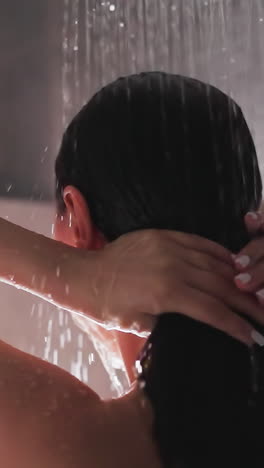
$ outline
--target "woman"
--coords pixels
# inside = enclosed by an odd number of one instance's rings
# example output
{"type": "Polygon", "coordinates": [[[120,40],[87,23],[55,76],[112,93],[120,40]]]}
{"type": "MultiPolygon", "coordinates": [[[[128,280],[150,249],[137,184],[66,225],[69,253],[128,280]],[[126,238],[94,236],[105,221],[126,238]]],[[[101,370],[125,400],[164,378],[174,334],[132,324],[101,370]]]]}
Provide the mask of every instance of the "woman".
{"type": "MultiPolygon", "coordinates": [[[[219,243],[234,252],[238,252],[249,239],[244,226],[244,214],[259,207],[262,188],[253,141],[241,111],[232,100],[215,88],[191,79],[160,73],[150,73],[121,79],[100,91],[82,110],[68,128],[56,163],[57,191],[60,212],[70,219],[77,239],[92,238],[103,245],[130,231],[154,227],[194,233],[219,243]],[[89,208],[88,223],[82,224],[79,219],[80,206],[86,202],[89,208]]],[[[251,382],[251,371],[255,373],[256,365],[251,366],[250,353],[246,347],[219,332],[177,314],[163,314],[159,319],[145,348],[141,371],[145,392],[154,409],[156,441],[163,461],[169,466],[216,465],[215,454],[221,466],[228,461],[227,452],[232,466],[252,463],[262,463],[257,429],[262,400],[257,393],[261,386],[257,375],[251,382]],[[249,421],[254,421],[254,428],[248,433],[249,421]],[[257,445],[254,460],[252,454],[253,444],[257,445]],[[255,405],[254,410],[248,405],[250,401],[255,405]]],[[[228,288],[229,269],[221,271],[226,282],[225,293],[233,303],[239,314],[243,313],[243,303],[236,302],[234,291],[228,288]]],[[[210,290],[218,287],[212,272],[200,272],[200,282],[210,290]]],[[[65,225],[58,224],[58,232],[64,232],[65,225]]],[[[192,275],[188,282],[192,286],[192,275]]]]}
{"type": "MultiPolygon", "coordinates": [[[[100,91],[77,116],[67,130],[56,165],[59,216],[56,227],[57,238],[82,249],[74,251],[15,227],[3,223],[2,237],[4,245],[12,250],[16,244],[18,232],[28,244],[38,238],[34,249],[19,248],[20,261],[16,266],[3,262],[3,277],[12,283],[16,282],[55,302],[90,314],[98,321],[113,321],[120,314],[120,303],[129,313],[131,296],[136,314],[137,332],[148,330],[150,325],[139,320],[138,315],[149,310],[151,298],[137,300],[141,277],[137,278],[134,290],[120,294],[125,282],[123,257],[140,274],[133,263],[139,250],[148,259],[152,258],[148,234],[142,237],[124,236],[119,244],[114,239],[131,231],[154,228],[178,230],[197,235],[166,233],[168,245],[172,250],[174,241],[179,274],[174,298],[153,303],[151,312],[179,312],[215,326],[241,340],[242,344],[218,331],[176,314],[163,314],[158,320],[137,365],[140,377],[128,394],[116,400],[104,402],[87,387],[62,370],[2,344],[1,372],[8,386],[3,385],[1,415],[4,423],[2,457],[11,466],[116,467],[209,466],[217,466],[216,456],[227,463],[227,453],[221,458],[213,437],[211,450],[202,447],[209,439],[208,423],[215,434],[218,422],[223,422],[217,409],[219,403],[228,427],[239,428],[231,418],[243,410],[239,423],[243,429],[248,418],[247,401],[251,389],[249,352],[253,339],[261,342],[262,338],[254,329],[262,330],[256,322],[263,323],[263,310],[253,298],[239,292],[233,282],[234,270],[230,251],[238,252],[248,240],[243,217],[248,211],[257,209],[261,198],[261,186],[254,145],[240,109],[232,100],[214,88],[194,80],[160,73],[150,73],[121,79],[100,91]],[[82,257],[86,248],[94,250],[102,249],[102,256],[97,252],[90,256],[94,276],[87,294],[80,270],[86,272],[82,257]],[[32,285],[28,272],[24,272],[21,261],[35,266],[35,281],[32,285]],[[208,376],[217,363],[211,392],[206,391],[208,376]],[[219,394],[217,385],[224,377],[228,381],[227,392],[219,394]],[[229,365],[223,367],[219,350],[223,350],[230,360],[229,365]],[[202,421],[198,398],[203,398],[206,424],[202,421]],[[243,394],[238,404],[231,398],[239,387],[243,394]],[[231,378],[234,363],[239,369],[239,378],[231,378]],[[46,282],[39,278],[42,271],[50,272],[46,282]],[[113,298],[119,307],[118,315],[114,316],[113,298]],[[196,369],[202,372],[202,382],[197,381],[196,369]],[[211,411],[217,412],[216,422],[209,418],[211,411]],[[23,430],[22,421],[27,418],[27,431],[23,430]],[[212,240],[207,242],[198,236],[204,236],[212,240]],[[223,405],[224,394],[229,411],[223,405]],[[205,360],[212,353],[213,361],[205,360]],[[89,307],[83,309],[87,298],[89,307]]],[[[248,444],[252,448],[252,441],[240,435],[233,451],[232,466],[236,466],[236,454],[248,444]]],[[[124,329],[132,325],[127,313],[117,325],[124,329]]],[[[230,434],[226,434],[223,446],[230,448],[230,434]]],[[[257,467],[256,458],[250,466],[257,467]]]]}

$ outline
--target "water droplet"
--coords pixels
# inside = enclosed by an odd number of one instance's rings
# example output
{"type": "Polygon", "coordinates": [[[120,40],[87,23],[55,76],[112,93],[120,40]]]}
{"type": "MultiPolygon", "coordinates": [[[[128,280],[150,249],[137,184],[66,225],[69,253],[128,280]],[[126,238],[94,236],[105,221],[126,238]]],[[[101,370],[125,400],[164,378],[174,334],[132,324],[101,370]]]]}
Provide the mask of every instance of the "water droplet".
{"type": "Polygon", "coordinates": [[[30,388],[36,388],[37,386],[37,382],[34,380],[33,379],[30,383],[30,388]]]}
{"type": "Polygon", "coordinates": [[[67,328],[66,333],[67,337],[67,341],[70,342],[72,337],[71,333],[71,329],[69,328],[67,328]]]}
{"type": "Polygon", "coordinates": [[[64,311],[60,309],[59,312],[59,326],[62,327],[64,322],[64,311]]]}
{"type": "Polygon", "coordinates": [[[144,381],[139,381],[139,387],[141,390],[145,388],[146,386],[146,382],[144,381]]]}
{"type": "Polygon", "coordinates": [[[86,366],[82,368],[82,377],[84,382],[87,383],[88,383],[89,379],[88,378],[88,369],[86,366]]]}
{"type": "Polygon", "coordinates": [[[80,389],[78,393],[79,393],[79,395],[86,397],[87,395],[87,391],[84,387],[83,389],[80,389]]]}
{"type": "Polygon", "coordinates": [[[53,351],[53,361],[52,359],[53,364],[58,365],[58,351],[59,350],[55,349],[53,351]]]}
{"type": "Polygon", "coordinates": [[[49,411],[54,412],[58,409],[58,403],[56,398],[54,398],[50,403],[48,409],[49,411]]]}
{"type": "Polygon", "coordinates": [[[64,349],[65,343],[65,337],[63,333],[61,334],[60,335],[60,339],[59,337],[60,341],[60,348],[63,349],[64,349]]]}
{"type": "Polygon", "coordinates": [[[33,304],[32,308],[31,309],[31,314],[30,314],[32,318],[35,312],[36,304],[33,304]]]}
{"type": "Polygon", "coordinates": [[[135,364],[135,368],[137,372],[139,375],[142,374],[142,368],[141,364],[139,360],[136,360],[135,364]]]}
{"type": "Polygon", "coordinates": [[[41,302],[38,307],[38,318],[41,319],[42,318],[43,310],[43,305],[41,302]]]}
{"type": "Polygon", "coordinates": [[[83,346],[83,336],[80,332],[80,334],[78,334],[78,345],[81,349],[83,346]]]}
{"type": "Polygon", "coordinates": [[[111,12],[115,11],[116,7],[114,4],[110,4],[109,9],[111,12]]]}
{"type": "Polygon", "coordinates": [[[49,319],[48,324],[48,328],[47,331],[48,329],[48,334],[50,334],[52,329],[52,319],[49,319]]]}
{"type": "Polygon", "coordinates": [[[93,353],[89,353],[88,360],[90,366],[94,361],[94,354],[93,353]]]}

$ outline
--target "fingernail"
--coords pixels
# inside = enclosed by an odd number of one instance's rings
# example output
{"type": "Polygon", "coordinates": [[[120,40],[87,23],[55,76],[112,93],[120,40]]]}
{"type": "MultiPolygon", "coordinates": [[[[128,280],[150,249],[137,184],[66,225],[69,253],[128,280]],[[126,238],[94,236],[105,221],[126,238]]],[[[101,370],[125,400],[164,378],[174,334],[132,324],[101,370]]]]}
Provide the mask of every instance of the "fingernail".
{"type": "Polygon", "coordinates": [[[246,215],[251,218],[251,219],[256,221],[258,219],[258,215],[256,213],[252,212],[248,212],[246,215]]]}
{"type": "Polygon", "coordinates": [[[235,275],[235,279],[240,281],[241,283],[245,284],[249,283],[251,279],[251,275],[247,273],[242,273],[240,274],[236,276],[235,275]]]}
{"type": "Polygon", "coordinates": [[[250,257],[247,255],[243,255],[239,257],[237,257],[234,259],[235,263],[244,268],[248,266],[250,263],[250,257]]]}
{"type": "Polygon", "coordinates": [[[262,289],[258,291],[257,290],[256,295],[262,300],[264,300],[264,289],[262,289]]]}
{"type": "Polygon", "coordinates": [[[255,343],[257,343],[260,347],[264,346],[264,336],[259,333],[258,331],[254,330],[251,333],[251,337],[255,343]]]}

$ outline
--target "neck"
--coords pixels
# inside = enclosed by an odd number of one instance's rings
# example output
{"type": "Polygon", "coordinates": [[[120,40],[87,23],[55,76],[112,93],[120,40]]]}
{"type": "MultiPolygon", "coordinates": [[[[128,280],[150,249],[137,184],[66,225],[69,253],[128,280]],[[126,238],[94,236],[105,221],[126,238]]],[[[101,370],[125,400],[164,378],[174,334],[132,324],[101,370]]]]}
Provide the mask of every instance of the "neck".
{"type": "Polygon", "coordinates": [[[151,437],[153,424],[153,411],[150,403],[145,396],[143,391],[139,388],[137,380],[135,381],[130,388],[128,392],[121,397],[109,400],[104,402],[109,414],[112,414],[116,422],[117,420],[121,429],[127,426],[127,422],[129,421],[129,426],[132,434],[142,434],[142,437],[151,437]]]}
{"type": "Polygon", "coordinates": [[[118,442],[118,457],[125,460],[129,455],[129,466],[150,466],[153,468],[161,468],[160,458],[156,443],[153,436],[154,414],[151,405],[138,385],[137,380],[125,395],[119,398],[103,402],[103,406],[105,415],[104,421],[105,421],[104,427],[107,427],[108,433],[112,433],[118,442]]]}

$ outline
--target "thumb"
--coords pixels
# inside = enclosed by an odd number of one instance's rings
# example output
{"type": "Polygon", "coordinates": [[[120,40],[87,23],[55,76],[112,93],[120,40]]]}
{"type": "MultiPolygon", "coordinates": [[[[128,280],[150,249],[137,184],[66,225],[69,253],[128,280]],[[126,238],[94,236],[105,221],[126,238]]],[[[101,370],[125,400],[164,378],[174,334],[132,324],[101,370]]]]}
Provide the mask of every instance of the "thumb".
{"type": "Polygon", "coordinates": [[[261,213],[257,212],[248,212],[244,217],[245,225],[249,234],[255,234],[261,229],[262,225],[262,221],[263,222],[261,213]]]}

